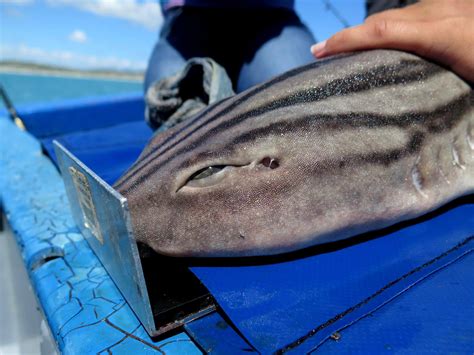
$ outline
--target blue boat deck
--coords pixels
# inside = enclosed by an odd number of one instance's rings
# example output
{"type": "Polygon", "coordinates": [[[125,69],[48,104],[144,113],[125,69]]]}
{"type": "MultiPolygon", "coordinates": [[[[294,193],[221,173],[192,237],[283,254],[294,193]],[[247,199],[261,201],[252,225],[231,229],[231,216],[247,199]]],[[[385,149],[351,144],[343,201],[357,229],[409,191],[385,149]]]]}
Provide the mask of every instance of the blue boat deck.
{"type": "MultiPolygon", "coordinates": [[[[32,284],[60,351],[64,353],[167,353],[192,354],[204,351],[215,353],[270,352],[379,353],[471,353],[474,348],[474,285],[472,271],[474,264],[474,205],[472,195],[418,221],[366,236],[360,240],[309,250],[292,256],[249,263],[193,266],[192,270],[213,294],[223,313],[216,313],[186,326],[184,330],[162,339],[150,338],[77,228],[70,213],[62,179],[52,161],[44,155],[39,139],[47,145],[52,136],[60,135],[74,147],[77,130],[88,132],[88,138],[113,125],[132,125],[143,113],[139,98],[135,96],[100,100],[84,100],[68,103],[62,106],[24,108],[20,113],[28,119],[27,127],[35,136],[19,130],[5,115],[0,114],[0,203],[14,233],[32,284]]],[[[93,165],[97,155],[90,155],[85,148],[83,158],[93,165]]],[[[112,182],[119,172],[106,169],[111,174],[104,177],[112,182]]],[[[101,142],[96,136],[90,146],[101,142]]]]}

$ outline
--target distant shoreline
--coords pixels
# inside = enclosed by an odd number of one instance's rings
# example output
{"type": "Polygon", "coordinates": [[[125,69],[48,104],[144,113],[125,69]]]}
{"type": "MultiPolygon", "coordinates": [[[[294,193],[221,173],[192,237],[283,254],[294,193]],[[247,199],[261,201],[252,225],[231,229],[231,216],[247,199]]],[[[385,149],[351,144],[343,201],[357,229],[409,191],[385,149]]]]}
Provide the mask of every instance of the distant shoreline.
{"type": "Polygon", "coordinates": [[[143,73],[133,73],[109,71],[86,71],[71,69],[57,68],[26,63],[16,63],[0,62],[0,73],[13,74],[21,74],[26,75],[28,74],[45,76],[68,77],[80,79],[93,79],[117,81],[139,82],[143,81],[143,73]]]}

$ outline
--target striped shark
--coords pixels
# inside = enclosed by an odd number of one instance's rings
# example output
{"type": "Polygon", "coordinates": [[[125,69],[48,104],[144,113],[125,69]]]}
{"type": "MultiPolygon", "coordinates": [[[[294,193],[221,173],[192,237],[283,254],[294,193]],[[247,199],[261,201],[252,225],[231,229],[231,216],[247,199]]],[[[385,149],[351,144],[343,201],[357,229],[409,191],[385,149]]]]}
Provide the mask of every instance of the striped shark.
{"type": "Polygon", "coordinates": [[[474,193],[474,95],[470,86],[450,71],[414,55],[392,50],[376,50],[342,56],[310,64],[290,71],[269,81],[209,107],[199,114],[164,132],[154,136],[135,163],[115,184],[115,188],[128,199],[136,239],[164,255],[194,257],[234,257],[278,254],[350,237],[420,216],[458,197],[474,193]]]}

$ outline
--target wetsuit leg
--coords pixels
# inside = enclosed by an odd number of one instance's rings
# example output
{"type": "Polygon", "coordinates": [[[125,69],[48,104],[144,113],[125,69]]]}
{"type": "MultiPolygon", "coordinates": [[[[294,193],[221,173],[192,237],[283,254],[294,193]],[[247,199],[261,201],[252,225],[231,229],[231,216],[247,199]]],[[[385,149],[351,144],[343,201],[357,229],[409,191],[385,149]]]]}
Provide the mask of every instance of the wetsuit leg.
{"type": "Polygon", "coordinates": [[[212,53],[216,50],[216,45],[214,39],[214,34],[219,32],[219,28],[215,24],[213,17],[214,12],[206,8],[198,8],[186,6],[186,7],[172,9],[165,15],[165,22],[160,33],[160,38],[153,51],[149,61],[147,71],[145,77],[145,90],[155,81],[172,75],[183,69],[187,60],[194,57],[213,57],[212,53]]]}
{"type": "Polygon", "coordinates": [[[317,42],[310,31],[299,19],[295,12],[290,10],[271,10],[267,9],[259,14],[258,12],[254,13],[252,17],[258,25],[255,29],[254,36],[248,43],[243,64],[239,76],[237,84],[237,91],[240,92],[252,86],[267,80],[290,69],[306,64],[315,60],[310,51],[310,46],[317,42]]]}
{"type": "Polygon", "coordinates": [[[165,40],[160,40],[154,47],[146,72],[144,86],[145,92],[151,84],[157,80],[167,77],[176,73],[184,67],[186,61],[180,53],[165,40]]]}
{"type": "Polygon", "coordinates": [[[405,7],[405,6],[413,4],[417,2],[417,0],[366,0],[366,4],[367,16],[369,16],[379,12],[391,9],[405,7]]]}

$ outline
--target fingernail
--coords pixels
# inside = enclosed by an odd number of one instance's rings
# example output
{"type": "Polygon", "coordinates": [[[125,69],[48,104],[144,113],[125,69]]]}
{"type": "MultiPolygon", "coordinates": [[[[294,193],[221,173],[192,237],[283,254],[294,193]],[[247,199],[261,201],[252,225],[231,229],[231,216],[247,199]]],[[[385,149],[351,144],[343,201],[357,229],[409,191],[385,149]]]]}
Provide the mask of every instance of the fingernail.
{"type": "Polygon", "coordinates": [[[311,52],[316,56],[317,56],[323,53],[326,45],[326,41],[322,41],[324,42],[320,42],[312,46],[311,47],[311,52]]]}

